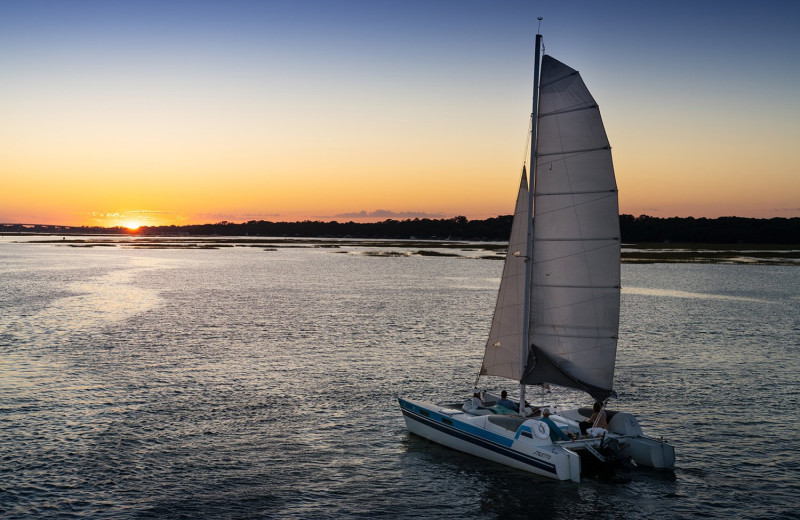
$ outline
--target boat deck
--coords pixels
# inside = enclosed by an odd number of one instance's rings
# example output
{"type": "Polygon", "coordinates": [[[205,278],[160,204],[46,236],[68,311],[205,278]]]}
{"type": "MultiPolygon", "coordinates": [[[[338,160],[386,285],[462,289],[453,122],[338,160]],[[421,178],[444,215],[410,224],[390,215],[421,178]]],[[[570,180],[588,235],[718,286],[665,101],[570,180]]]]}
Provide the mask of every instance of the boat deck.
{"type": "Polygon", "coordinates": [[[512,432],[516,432],[520,426],[526,419],[520,416],[500,415],[491,415],[487,417],[490,422],[494,424],[502,427],[512,432]]]}

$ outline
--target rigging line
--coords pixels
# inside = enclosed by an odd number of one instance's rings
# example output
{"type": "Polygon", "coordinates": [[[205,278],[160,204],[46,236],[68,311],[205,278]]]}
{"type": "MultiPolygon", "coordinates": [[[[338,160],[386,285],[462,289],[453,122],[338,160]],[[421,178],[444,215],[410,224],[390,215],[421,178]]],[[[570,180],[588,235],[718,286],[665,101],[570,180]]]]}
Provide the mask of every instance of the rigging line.
{"type": "Polygon", "coordinates": [[[559,305],[552,305],[541,309],[542,312],[552,311],[585,305],[588,304],[595,304],[599,300],[603,298],[601,297],[590,296],[584,299],[559,305]]]}
{"type": "MultiPolygon", "coordinates": [[[[558,162],[566,161],[572,159],[581,155],[586,152],[575,152],[574,154],[567,157],[563,157],[556,159],[546,161],[536,162],[542,167],[550,165],[552,170],[552,165],[558,162]]],[[[598,151],[596,148],[590,151],[598,151]]],[[[609,145],[608,150],[610,151],[611,147],[609,145]]],[[[564,152],[565,155],[570,152],[564,152]]],[[[553,152],[549,155],[555,155],[553,152]]]]}
{"type": "Polygon", "coordinates": [[[563,114],[573,112],[586,110],[593,109],[599,109],[599,105],[595,104],[581,107],[576,105],[575,108],[569,108],[551,112],[539,114],[539,118],[550,116],[563,114]]]}
{"type": "MultiPolygon", "coordinates": [[[[578,355],[587,353],[596,352],[598,349],[609,350],[609,347],[613,344],[609,343],[601,343],[583,348],[574,352],[574,354],[578,355]]],[[[541,350],[545,350],[543,349],[540,347],[541,350]]]]}
{"type": "MultiPolygon", "coordinates": [[[[588,353],[595,353],[598,349],[609,350],[609,347],[613,344],[609,343],[601,343],[594,345],[590,346],[581,349],[574,352],[575,355],[580,355],[588,353]]],[[[541,350],[545,350],[541,346],[540,347],[541,350]]]]}
{"type": "Polygon", "coordinates": [[[533,238],[537,242],[571,242],[594,241],[617,241],[621,239],[618,237],[577,237],[573,238],[565,237],[543,238],[533,238]]]}
{"type": "MultiPolygon", "coordinates": [[[[596,325],[568,325],[553,323],[544,323],[542,327],[566,330],[571,330],[594,331],[598,335],[600,335],[600,331],[604,330],[611,330],[607,328],[599,327],[596,325]]],[[[613,334],[607,333],[602,336],[613,336],[613,334]]]]}
{"type": "Polygon", "coordinates": [[[590,335],[568,334],[553,333],[541,332],[534,330],[533,334],[538,336],[555,337],[573,338],[584,339],[616,339],[616,336],[598,335],[590,335]]]}
{"type": "Polygon", "coordinates": [[[565,112],[569,112],[573,110],[579,110],[582,108],[592,108],[592,106],[596,106],[599,110],[599,106],[593,98],[591,101],[584,100],[576,102],[570,105],[565,105],[558,109],[552,112],[547,112],[548,115],[552,114],[556,114],[565,112]],[[594,103],[594,105],[586,106],[586,103],[594,103]]]}
{"type": "Polygon", "coordinates": [[[522,162],[524,167],[527,163],[529,151],[530,141],[532,129],[533,120],[532,118],[533,114],[531,114],[531,118],[529,118],[529,124],[527,132],[525,136],[525,140],[523,158],[522,162]]]}
{"type": "Polygon", "coordinates": [[[552,196],[575,195],[591,194],[612,193],[617,193],[618,189],[610,189],[602,190],[581,191],[567,192],[550,192],[542,193],[540,192],[536,195],[543,196],[552,196]]]}
{"type": "Polygon", "coordinates": [[[588,152],[604,150],[609,150],[611,149],[610,145],[604,146],[579,150],[574,150],[557,152],[543,153],[537,153],[537,157],[557,155],[576,154],[586,153],[588,152]]]}
{"type": "Polygon", "coordinates": [[[531,285],[535,287],[552,288],[558,288],[581,289],[620,289],[620,285],[592,285],[586,284],[582,285],[572,284],[552,284],[538,283],[534,283],[531,285]]]}
{"type": "Polygon", "coordinates": [[[550,258],[547,260],[540,260],[538,261],[534,260],[534,265],[540,265],[558,260],[563,260],[568,258],[586,254],[595,252],[606,248],[613,247],[615,248],[618,247],[619,240],[614,240],[616,241],[588,249],[584,247],[581,251],[574,253],[564,255],[557,257],[550,258]]]}
{"type": "MultiPolygon", "coordinates": [[[[583,201],[579,203],[573,201],[572,204],[546,211],[539,211],[537,215],[541,216],[562,211],[569,209],[573,209],[582,206],[602,201],[609,198],[613,197],[617,194],[615,193],[603,196],[594,198],[589,200],[583,201]]],[[[577,214],[575,218],[578,218],[577,214]]]]}
{"type": "MultiPolygon", "coordinates": [[[[588,294],[582,298],[556,305],[552,304],[547,306],[543,306],[541,310],[543,313],[548,311],[552,311],[572,307],[581,306],[586,304],[593,303],[600,299],[603,299],[607,293],[599,295],[593,294],[588,294]]],[[[614,291],[620,290],[622,289],[614,289],[614,291]]]]}
{"type": "Polygon", "coordinates": [[[565,79],[569,78],[573,76],[579,75],[579,71],[573,70],[573,72],[559,78],[555,79],[550,82],[549,83],[540,85],[540,89],[548,87],[565,79]]]}

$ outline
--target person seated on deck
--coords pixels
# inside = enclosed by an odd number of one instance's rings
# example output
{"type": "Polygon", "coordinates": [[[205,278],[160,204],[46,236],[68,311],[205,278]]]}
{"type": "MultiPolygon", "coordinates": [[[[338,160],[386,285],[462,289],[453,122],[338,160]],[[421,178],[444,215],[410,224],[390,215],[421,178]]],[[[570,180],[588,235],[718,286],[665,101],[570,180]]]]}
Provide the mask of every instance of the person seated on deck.
{"type": "Polygon", "coordinates": [[[505,389],[501,393],[501,398],[496,403],[497,406],[503,407],[515,412],[518,412],[518,405],[512,401],[507,398],[507,393],[505,389]]]}
{"type": "Polygon", "coordinates": [[[588,429],[601,428],[608,431],[607,415],[601,402],[595,402],[593,406],[593,413],[591,417],[579,423],[580,430],[582,434],[586,435],[588,429]]]}
{"type": "Polygon", "coordinates": [[[570,440],[575,438],[575,434],[569,433],[565,434],[557,424],[553,420],[549,418],[550,414],[549,408],[543,408],[542,411],[542,418],[539,420],[545,423],[549,426],[550,433],[550,437],[551,441],[566,440],[570,440]]]}
{"type": "Polygon", "coordinates": [[[469,400],[462,406],[462,410],[466,412],[478,415],[484,415],[494,413],[496,412],[484,406],[481,398],[480,389],[475,388],[473,392],[473,397],[469,400]]]}

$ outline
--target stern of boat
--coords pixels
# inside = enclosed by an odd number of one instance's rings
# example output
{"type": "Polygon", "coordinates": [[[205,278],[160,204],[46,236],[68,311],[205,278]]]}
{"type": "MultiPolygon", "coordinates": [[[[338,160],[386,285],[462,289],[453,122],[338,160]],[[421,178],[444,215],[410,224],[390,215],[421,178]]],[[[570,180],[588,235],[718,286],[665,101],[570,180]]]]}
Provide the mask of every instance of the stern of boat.
{"type": "MultiPolygon", "coordinates": [[[[620,455],[624,458],[629,458],[638,466],[660,469],[674,470],[675,464],[675,454],[674,447],[666,441],[645,436],[642,428],[634,415],[626,412],[607,410],[609,418],[609,438],[615,439],[619,446],[620,455]]],[[[560,415],[574,421],[581,421],[591,416],[591,408],[582,408],[559,412],[560,415]]],[[[599,458],[595,456],[587,458],[593,463],[593,458],[599,458]]]]}

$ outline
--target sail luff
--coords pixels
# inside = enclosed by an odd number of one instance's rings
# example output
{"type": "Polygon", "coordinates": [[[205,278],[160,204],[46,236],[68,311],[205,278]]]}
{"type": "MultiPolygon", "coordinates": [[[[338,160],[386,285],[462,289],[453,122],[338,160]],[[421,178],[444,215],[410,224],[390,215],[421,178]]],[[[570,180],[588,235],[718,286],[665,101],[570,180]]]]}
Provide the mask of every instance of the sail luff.
{"type": "Polygon", "coordinates": [[[519,411],[523,414],[526,392],[525,376],[527,369],[530,345],[530,321],[531,295],[529,289],[532,277],[533,237],[533,224],[532,220],[534,203],[533,191],[536,177],[537,130],[539,117],[539,91],[541,68],[541,47],[542,35],[537,33],[535,41],[535,50],[533,96],[531,120],[530,163],[531,170],[530,177],[530,188],[528,196],[528,211],[526,243],[525,286],[524,309],[525,317],[521,334],[521,348],[520,352],[521,364],[519,377],[520,389],[519,411]]]}
{"type": "Polygon", "coordinates": [[[519,376],[520,390],[520,398],[519,409],[521,413],[524,409],[526,389],[525,381],[530,345],[530,321],[531,295],[529,289],[532,278],[533,234],[533,222],[532,222],[534,202],[533,192],[536,176],[537,131],[539,116],[539,91],[541,67],[541,45],[542,35],[537,33],[535,41],[535,51],[532,111],[531,120],[530,164],[531,168],[530,179],[530,189],[528,195],[528,210],[526,242],[526,262],[525,266],[524,305],[525,318],[521,334],[521,364],[519,376]]]}

